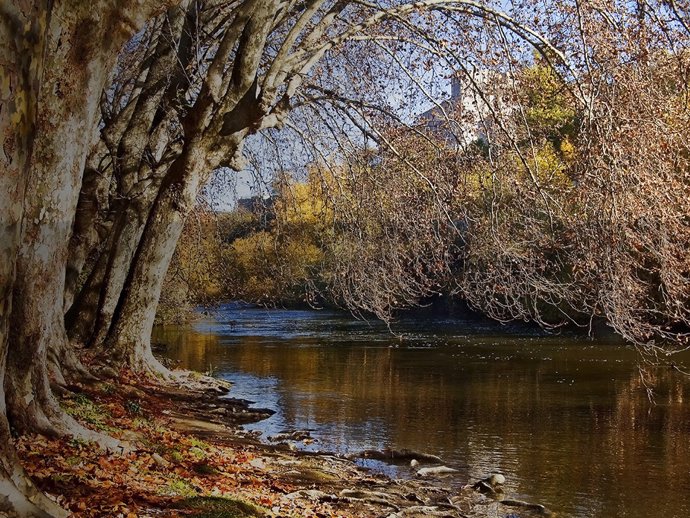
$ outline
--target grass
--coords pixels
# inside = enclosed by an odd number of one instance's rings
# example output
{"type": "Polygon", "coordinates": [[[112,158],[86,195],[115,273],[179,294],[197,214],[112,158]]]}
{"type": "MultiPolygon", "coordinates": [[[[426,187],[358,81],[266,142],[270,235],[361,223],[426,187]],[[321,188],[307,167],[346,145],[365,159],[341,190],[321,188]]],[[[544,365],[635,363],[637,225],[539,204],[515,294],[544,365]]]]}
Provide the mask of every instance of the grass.
{"type": "Polygon", "coordinates": [[[165,495],[182,497],[191,499],[197,495],[198,491],[187,481],[181,478],[176,478],[169,481],[167,485],[162,489],[161,494],[165,495]]]}
{"type": "Polygon", "coordinates": [[[246,518],[263,517],[267,513],[259,507],[241,500],[219,497],[192,497],[181,502],[181,507],[194,512],[191,516],[198,518],[246,518]]]}
{"type": "Polygon", "coordinates": [[[105,423],[111,417],[108,411],[101,406],[94,402],[84,394],[77,394],[69,399],[63,401],[62,405],[66,413],[78,420],[86,423],[92,426],[95,430],[106,432],[114,432],[118,430],[105,423]]]}
{"type": "Polygon", "coordinates": [[[212,475],[217,473],[218,471],[216,468],[209,464],[205,463],[197,463],[192,466],[195,472],[201,475],[212,475]]]}
{"type": "Polygon", "coordinates": [[[184,461],[184,457],[180,452],[176,450],[172,450],[170,453],[170,457],[174,463],[180,463],[184,461]]]}
{"type": "Polygon", "coordinates": [[[210,445],[208,443],[193,436],[189,436],[189,442],[192,447],[194,447],[198,448],[202,450],[208,450],[210,449],[210,445]]]}

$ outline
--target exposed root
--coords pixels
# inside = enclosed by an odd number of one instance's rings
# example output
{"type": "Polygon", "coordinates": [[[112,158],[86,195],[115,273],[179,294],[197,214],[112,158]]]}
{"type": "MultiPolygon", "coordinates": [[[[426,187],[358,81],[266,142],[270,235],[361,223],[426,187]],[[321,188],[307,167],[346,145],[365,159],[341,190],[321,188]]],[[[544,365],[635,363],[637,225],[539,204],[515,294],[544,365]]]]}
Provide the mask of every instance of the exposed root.
{"type": "Polygon", "coordinates": [[[116,452],[125,452],[129,450],[130,446],[110,436],[87,428],[63,410],[51,392],[41,398],[42,404],[35,400],[27,407],[21,410],[14,420],[21,430],[53,437],[69,437],[83,441],[97,444],[101,449],[116,452]]]}
{"type": "Polygon", "coordinates": [[[30,491],[23,491],[18,488],[12,480],[0,478],[0,494],[3,498],[0,504],[0,516],[15,516],[19,518],[66,518],[70,513],[66,510],[60,507],[41,493],[32,488],[30,491]]]}
{"type": "Polygon", "coordinates": [[[65,387],[69,386],[69,381],[85,383],[93,383],[100,380],[82,363],[73,347],[62,345],[52,345],[48,350],[48,365],[49,373],[54,385],[65,387]]]}
{"type": "Polygon", "coordinates": [[[146,345],[141,345],[137,346],[108,348],[107,346],[102,346],[96,353],[96,357],[105,358],[105,360],[98,362],[99,366],[96,369],[100,375],[109,378],[118,378],[123,370],[128,370],[136,374],[138,378],[148,378],[162,382],[173,381],[174,377],[171,371],[166,367],[152,354],[150,346],[146,345]]]}
{"type": "Polygon", "coordinates": [[[128,444],[106,434],[89,429],[84,426],[69,415],[63,412],[58,421],[52,421],[53,426],[58,435],[70,437],[81,441],[94,443],[100,447],[100,449],[114,452],[125,453],[131,450],[131,446],[128,444]]]}

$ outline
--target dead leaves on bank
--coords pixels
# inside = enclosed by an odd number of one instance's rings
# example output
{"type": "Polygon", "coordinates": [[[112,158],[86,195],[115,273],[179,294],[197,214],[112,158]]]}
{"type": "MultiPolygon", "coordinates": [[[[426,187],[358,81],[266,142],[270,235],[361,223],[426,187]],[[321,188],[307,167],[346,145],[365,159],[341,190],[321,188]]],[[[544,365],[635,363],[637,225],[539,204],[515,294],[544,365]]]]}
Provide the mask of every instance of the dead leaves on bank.
{"type": "Polygon", "coordinates": [[[104,452],[97,445],[73,439],[56,439],[39,436],[25,436],[17,439],[16,446],[22,463],[37,485],[78,518],[100,517],[129,518],[153,516],[218,516],[332,517],[345,515],[334,511],[326,504],[304,504],[284,497],[296,488],[253,466],[254,445],[232,446],[224,444],[213,444],[172,430],[164,413],[166,404],[159,400],[148,400],[146,396],[134,402],[112,386],[106,386],[86,395],[80,394],[62,402],[67,411],[88,426],[102,431],[131,445],[131,452],[104,452]]]}

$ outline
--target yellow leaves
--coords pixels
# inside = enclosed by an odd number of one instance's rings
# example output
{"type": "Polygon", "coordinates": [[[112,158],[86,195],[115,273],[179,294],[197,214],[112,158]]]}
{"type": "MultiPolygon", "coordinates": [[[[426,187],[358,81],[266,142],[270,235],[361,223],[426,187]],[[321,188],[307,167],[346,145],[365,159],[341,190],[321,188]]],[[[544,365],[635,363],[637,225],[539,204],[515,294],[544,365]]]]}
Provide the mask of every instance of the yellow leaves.
{"type": "Polygon", "coordinates": [[[559,149],[563,158],[566,162],[571,162],[575,160],[576,156],[576,148],[569,138],[570,137],[565,137],[560,143],[559,149]]]}
{"type": "Polygon", "coordinates": [[[309,175],[306,182],[297,182],[290,180],[286,180],[281,183],[275,205],[276,216],[282,224],[291,225],[302,225],[321,226],[331,221],[333,217],[332,209],[327,206],[322,178],[313,170],[309,175]]]}
{"type": "Polygon", "coordinates": [[[538,63],[521,71],[521,93],[524,97],[524,102],[526,109],[526,118],[532,134],[539,135],[546,135],[550,138],[559,138],[571,131],[576,114],[574,107],[566,86],[563,81],[550,66],[538,63]]]}

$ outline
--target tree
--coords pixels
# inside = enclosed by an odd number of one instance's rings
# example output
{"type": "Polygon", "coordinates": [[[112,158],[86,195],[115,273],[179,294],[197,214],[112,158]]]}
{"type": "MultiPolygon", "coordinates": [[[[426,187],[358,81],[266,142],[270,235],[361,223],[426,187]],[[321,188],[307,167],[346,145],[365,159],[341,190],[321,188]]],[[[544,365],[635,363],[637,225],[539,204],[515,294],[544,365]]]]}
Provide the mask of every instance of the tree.
{"type": "MultiPolygon", "coordinates": [[[[118,210],[107,242],[90,244],[94,254],[82,251],[71,263],[71,276],[87,278],[67,316],[73,338],[103,348],[103,358],[144,371],[165,373],[150,353],[149,338],[163,279],[186,219],[213,170],[224,167],[242,167],[242,146],[249,135],[282,126],[289,112],[330,102],[334,111],[350,110],[350,123],[368,125],[361,110],[375,111],[377,104],[351,99],[330,89],[344,75],[354,75],[353,63],[370,70],[357,76],[364,93],[381,98],[383,90],[370,84],[382,70],[374,63],[385,52],[410,73],[400,56],[409,64],[419,57],[418,49],[430,42],[440,54],[443,43],[440,36],[458,35],[471,20],[497,28],[506,23],[531,44],[549,47],[546,40],[521,28],[523,24],[489,7],[471,2],[424,0],[415,4],[381,5],[362,2],[340,3],[323,0],[305,4],[275,4],[271,2],[190,2],[152,23],[146,36],[133,43],[135,50],[126,56],[135,62],[108,93],[102,133],[104,157],[92,162],[110,167],[118,196],[107,210],[118,210]],[[81,257],[96,256],[90,272],[80,272],[81,257]],[[378,37],[382,30],[396,35],[389,40],[378,37]],[[443,15],[450,21],[441,28],[443,15]]],[[[83,191],[82,206],[93,206],[94,188],[83,191]]],[[[77,221],[77,228],[90,228],[90,224],[77,221]]],[[[79,213],[79,217],[92,218],[88,211],[79,213]]],[[[89,169],[90,174],[103,174],[96,169],[89,169]]]]}
{"type": "MultiPolygon", "coordinates": [[[[559,207],[540,175],[542,157],[521,104],[516,74],[535,49],[556,75],[584,121],[575,148],[593,151],[572,176],[598,186],[579,205],[600,207],[598,214],[617,214],[620,200],[630,204],[623,218],[611,218],[609,226],[594,225],[574,249],[598,266],[572,277],[587,287],[602,277],[611,287],[593,300],[622,329],[678,337],[679,333],[664,327],[687,323],[686,201],[687,150],[678,129],[687,127],[686,114],[673,99],[684,99],[687,5],[675,2],[615,3],[605,7],[580,3],[519,3],[508,14],[495,5],[465,0],[421,0],[416,2],[221,0],[189,0],[152,19],[173,3],[147,0],[98,0],[87,5],[80,2],[4,2],[0,8],[2,168],[0,174],[1,223],[0,379],[3,375],[7,413],[15,430],[82,436],[113,445],[114,440],[81,427],[61,410],[50,388],[50,375],[59,386],[64,376],[89,377],[66,334],[65,309],[72,337],[98,347],[103,362],[156,374],[165,372],[150,353],[150,333],[166,270],[186,220],[214,169],[242,167],[242,148],[248,136],[283,126],[289,114],[310,113],[319,125],[294,129],[305,137],[317,129],[339,138],[335,147],[344,154],[359,140],[374,140],[407,166],[412,176],[402,176],[396,167],[385,168],[395,183],[405,181],[401,193],[384,178],[395,196],[388,202],[362,196],[371,211],[382,210],[383,222],[346,217],[341,224],[382,243],[359,257],[343,255],[344,279],[361,283],[367,276],[351,264],[371,265],[378,278],[377,289],[352,299],[355,305],[377,310],[428,286],[426,268],[438,271],[439,250],[421,251],[418,243],[433,242],[457,226],[452,217],[444,227],[428,223],[432,206],[445,218],[446,179],[434,181],[380,128],[402,110],[386,101],[386,81],[429,98],[427,76],[437,74],[441,63],[463,75],[484,111],[487,172],[518,170],[522,178],[512,196],[491,198],[491,207],[525,196],[540,203],[528,213],[537,224],[533,243],[558,221],[559,207]],[[479,84],[475,71],[486,69],[509,79],[505,84],[479,84]],[[648,327],[639,327],[638,313],[620,309],[631,298],[640,302],[648,327]],[[404,207],[425,203],[419,232],[404,207]],[[663,219],[648,218],[647,212],[659,203],[658,192],[665,192],[663,219]],[[654,146],[630,160],[620,159],[650,139],[654,146]],[[136,33],[120,57],[113,85],[107,86],[121,46],[136,33]],[[621,273],[598,275],[620,257],[621,273]],[[660,178],[675,191],[649,189],[660,178]],[[641,240],[646,228],[656,228],[652,241],[641,240]],[[663,290],[660,300],[651,291],[660,279],[663,290]],[[660,222],[669,224],[680,238],[663,231],[660,222]],[[385,270],[392,263],[396,274],[390,283],[385,270]],[[644,124],[631,124],[636,113],[645,115],[644,124]],[[631,193],[643,195],[644,204],[632,203],[631,193]],[[654,90],[657,80],[672,87],[654,90]],[[403,257],[422,258],[404,265],[403,257]],[[663,176],[652,173],[661,163],[663,176]]],[[[9,445],[9,426],[0,397],[0,484],[8,498],[0,503],[0,510],[22,516],[61,513],[36,493],[18,467],[9,445]]],[[[531,280],[542,281],[536,260],[518,264],[531,280]]],[[[354,175],[360,186],[370,186],[371,177],[354,175]]],[[[520,308],[524,297],[506,299],[520,308]]]]}
{"type": "Polygon", "coordinates": [[[87,151],[96,129],[98,100],[122,44],[162,5],[158,2],[101,1],[87,6],[72,1],[55,5],[51,2],[5,2],[0,9],[0,47],[2,54],[2,109],[0,113],[3,147],[0,183],[2,190],[2,259],[0,333],[0,379],[4,379],[4,389],[0,403],[0,433],[2,440],[0,482],[5,498],[0,503],[0,511],[19,516],[65,515],[56,505],[38,494],[19,467],[12,451],[4,403],[16,429],[49,433],[74,433],[93,438],[94,434],[78,425],[60,409],[50,389],[47,368],[47,351],[50,346],[59,351],[68,350],[61,311],[68,241],[87,151]]]}

